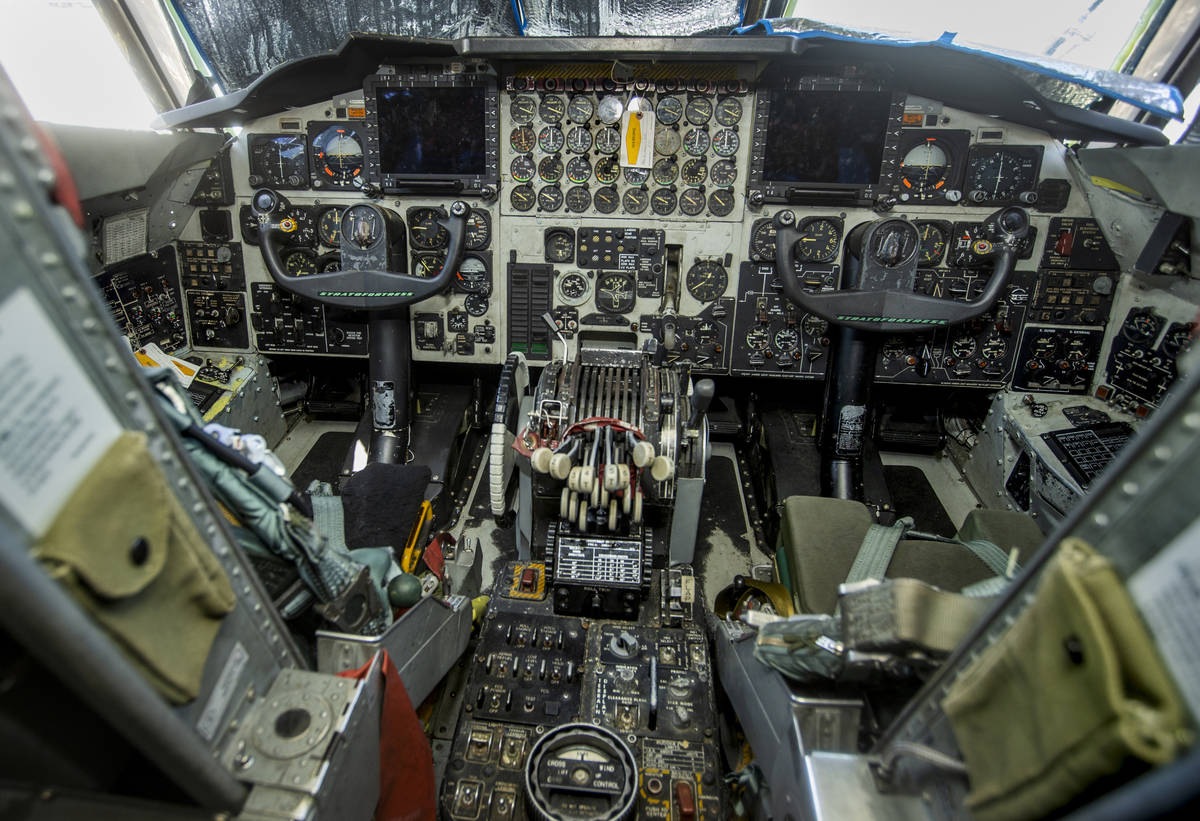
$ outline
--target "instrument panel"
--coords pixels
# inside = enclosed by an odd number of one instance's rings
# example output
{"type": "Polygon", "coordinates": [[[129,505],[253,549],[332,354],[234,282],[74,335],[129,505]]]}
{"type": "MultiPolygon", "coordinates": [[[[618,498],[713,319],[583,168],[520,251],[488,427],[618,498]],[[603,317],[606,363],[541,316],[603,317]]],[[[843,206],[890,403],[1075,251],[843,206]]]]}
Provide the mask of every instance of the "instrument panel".
{"type": "MultiPolygon", "coordinates": [[[[248,198],[260,186],[288,191],[292,222],[281,256],[294,277],[336,269],[340,264],[340,215],[346,206],[372,197],[404,223],[404,272],[430,276],[440,268],[448,237],[437,221],[454,198],[471,202],[466,255],[449,291],[412,308],[414,357],[425,361],[499,364],[512,349],[541,364],[561,350],[556,340],[596,339],[644,348],[703,373],[823,379],[830,333],[825,321],[799,311],[784,298],[774,270],[776,215],[789,210],[802,236],[792,250],[806,288],[833,289],[840,283],[846,237],[857,225],[888,215],[912,220],[919,236],[920,289],[943,299],[970,299],[986,280],[986,253],[974,229],[999,205],[1018,204],[1029,210],[1034,226],[1008,291],[991,314],[973,325],[891,340],[881,346],[878,380],[915,384],[1007,385],[1072,392],[1088,389],[1111,305],[1117,267],[1073,179],[1064,147],[1038,131],[948,107],[888,86],[885,73],[868,66],[822,67],[818,73],[755,63],[590,63],[585,61],[550,64],[468,63],[382,67],[343,97],[251,122],[231,152],[232,215],[240,227],[248,326],[248,346],[265,352],[356,356],[365,353],[365,324],[279,294],[261,262],[248,198]],[[1045,338],[1087,360],[1086,367],[1064,370],[1057,361],[1039,370],[1045,338]]],[[[212,347],[196,336],[200,317],[189,317],[195,347],[212,347]]]]}

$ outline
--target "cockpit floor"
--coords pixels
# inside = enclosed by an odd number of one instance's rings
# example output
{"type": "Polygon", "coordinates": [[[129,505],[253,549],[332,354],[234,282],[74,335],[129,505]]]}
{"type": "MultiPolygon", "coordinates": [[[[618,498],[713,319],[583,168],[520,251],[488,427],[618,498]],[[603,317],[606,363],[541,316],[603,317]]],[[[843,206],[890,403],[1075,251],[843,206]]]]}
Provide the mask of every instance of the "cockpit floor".
{"type": "MultiPolygon", "coordinates": [[[[714,441],[703,498],[693,565],[707,607],[711,610],[717,593],[739,575],[770,579],[773,550],[763,543],[754,503],[748,500],[752,486],[732,444],[714,441]]],[[[928,482],[890,482],[899,512],[916,517],[921,527],[936,531],[956,529],[979,502],[950,458],[898,453],[880,454],[889,474],[898,478],[905,468],[919,469],[928,482]],[[895,488],[918,487],[908,494],[895,488]]],[[[332,482],[337,478],[355,426],[351,423],[304,420],[274,449],[302,490],[314,479],[332,482]]],[[[486,461],[468,472],[474,479],[464,511],[450,531],[457,540],[477,540],[482,554],[482,590],[490,589],[496,572],[516,556],[515,526],[501,527],[490,513],[486,461]]]]}

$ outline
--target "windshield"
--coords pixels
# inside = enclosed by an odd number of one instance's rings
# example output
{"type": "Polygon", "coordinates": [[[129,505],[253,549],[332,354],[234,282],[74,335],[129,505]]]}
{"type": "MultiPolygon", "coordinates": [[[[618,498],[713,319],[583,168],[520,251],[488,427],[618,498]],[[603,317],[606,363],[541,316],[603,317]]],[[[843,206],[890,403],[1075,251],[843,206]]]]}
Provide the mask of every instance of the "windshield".
{"type": "MultiPolygon", "coordinates": [[[[351,32],[442,38],[499,35],[549,36],[662,35],[726,34],[741,23],[743,11],[757,5],[743,0],[407,0],[347,0],[338,4],[317,0],[174,0],[182,23],[194,39],[226,92],[244,88],[272,67],[286,61],[336,49],[351,32]]],[[[957,32],[956,43],[1022,52],[1104,69],[1120,67],[1166,0],[1008,0],[1000,5],[993,0],[909,0],[847,0],[839,4],[820,0],[790,0],[784,8],[784,16],[916,40],[936,40],[945,32],[957,32]]]]}
{"type": "Polygon", "coordinates": [[[951,4],[940,0],[851,0],[841,3],[830,3],[825,0],[790,0],[784,15],[822,21],[833,25],[881,32],[918,41],[936,40],[946,32],[955,33],[954,42],[1068,61],[1094,68],[1120,70],[1143,32],[1155,20],[1156,12],[1169,3],[1159,0],[1008,0],[1002,4],[991,0],[957,0],[951,4]]]}

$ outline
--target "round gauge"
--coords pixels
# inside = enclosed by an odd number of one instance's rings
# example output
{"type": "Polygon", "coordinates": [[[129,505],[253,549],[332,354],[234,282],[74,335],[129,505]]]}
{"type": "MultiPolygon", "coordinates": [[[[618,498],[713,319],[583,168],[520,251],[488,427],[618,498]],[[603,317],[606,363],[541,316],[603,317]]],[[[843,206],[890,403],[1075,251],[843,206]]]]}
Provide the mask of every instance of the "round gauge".
{"type": "Polygon", "coordinates": [[[767,328],[760,325],[755,327],[748,331],[745,337],[746,344],[751,351],[765,351],[771,342],[769,331],[767,328]]]}
{"type": "Polygon", "coordinates": [[[566,103],[562,97],[555,95],[547,95],[542,100],[539,106],[538,111],[540,117],[544,122],[551,123],[556,123],[562,120],[566,110],[566,103]]]}
{"type": "Polygon", "coordinates": [[[1058,350],[1059,345],[1057,336],[1052,332],[1046,332],[1035,335],[1032,340],[1031,347],[1031,351],[1034,357],[1046,359],[1050,359],[1054,357],[1058,350]]]}
{"type": "Polygon", "coordinates": [[[362,143],[356,131],[348,125],[331,125],[312,139],[313,159],[313,173],[320,181],[337,186],[352,186],[363,171],[364,157],[362,143]]]}
{"type": "Polygon", "coordinates": [[[1067,343],[1065,354],[1066,358],[1074,362],[1078,363],[1088,359],[1091,352],[1091,347],[1087,338],[1075,336],[1070,338],[1067,343]]]}
{"type": "Polygon", "coordinates": [[[792,328],[783,328],[776,333],[774,339],[775,347],[783,354],[790,354],[797,348],[800,338],[796,330],[792,328]]]}
{"type": "Polygon", "coordinates": [[[537,198],[537,203],[540,210],[548,212],[553,212],[558,210],[562,207],[564,200],[564,196],[562,190],[556,185],[549,185],[541,188],[538,193],[537,198]]]}
{"type": "Polygon", "coordinates": [[[582,154],[590,150],[592,143],[592,138],[590,133],[586,128],[580,127],[574,127],[567,135],[566,140],[566,144],[569,150],[574,153],[582,154]]]}
{"type": "Polygon", "coordinates": [[[710,180],[716,185],[726,187],[731,186],[735,183],[737,176],[737,169],[733,162],[726,160],[719,160],[713,164],[709,176],[710,180]]]}
{"type": "Polygon", "coordinates": [[[455,287],[462,293],[489,293],[491,288],[490,275],[486,264],[483,259],[472,255],[465,255],[454,278],[455,287]]]}
{"type": "Polygon", "coordinates": [[[1007,343],[1004,338],[997,335],[993,335],[985,340],[980,350],[981,355],[988,363],[996,363],[1003,359],[1007,352],[1007,343]]]}
{"type": "Polygon", "coordinates": [[[383,217],[371,207],[364,205],[355,205],[347,208],[343,211],[342,224],[340,234],[344,242],[350,242],[359,248],[365,249],[371,247],[381,240],[384,235],[383,217]]]}
{"type": "Polygon", "coordinates": [[[290,276],[298,277],[318,273],[316,253],[308,249],[294,249],[284,253],[282,260],[286,273],[290,276]]]}
{"type": "Polygon", "coordinates": [[[920,248],[918,260],[918,264],[924,266],[935,266],[941,262],[947,246],[947,233],[942,226],[936,223],[926,222],[919,225],[918,229],[920,241],[920,248]]]}
{"type": "Polygon", "coordinates": [[[656,129],[655,140],[655,151],[660,154],[665,155],[673,155],[681,148],[681,138],[679,132],[675,128],[665,127],[656,129]]]}
{"type": "Polygon", "coordinates": [[[443,258],[436,254],[419,254],[414,256],[413,275],[422,278],[433,278],[441,271],[443,264],[443,258]]]}
{"type": "Polygon", "coordinates": [[[519,124],[531,123],[536,113],[537,105],[534,99],[528,96],[523,95],[514,98],[510,105],[510,115],[513,121],[519,124]]]}
{"type": "Polygon", "coordinates": [[[670,185],[678,178],[679,168],[674,158],[669,157],[657,160],[653,166],[652,175],[654,180],[657,184],[665,186],[670,185]]]}
{"type": "Polygon", "coordinates": [[[449,240],[449,233],[438,221],[440,215],[436,210],[429,208],[412,210],[409,215],[409,225],[411,237],[411,244],[414,249],[427,250],[445,247],[449,240]]]}
{"type": "Polygon", "coordinates": [[[929,137],[910,149],[903,158],[899,172],[899,180],[901,187],[901,195],[907,194],[912,198],[921,200],[945,197],[943,192],[948,184],[948,176],[951,170],[951,157],[944,144],[935,137],[929,137]]]}
{"type": "Polygon", "coordinates": [[[556,126],[545,126],[539,131],[537,142],[542,151],[548,154],[555,154],[563,148],[565,140],[562,130],[556,126]]]}
{"type": "Polygon", "coordinates": [[[542,159],[538,166],[538,174],[541,179],[548,183],[553,183],[560,180],[564,172],[564,165],[561,159],[558,155],[550,155],[542,159]]]}
{"type": "Polygon", "coordinates": [[[599,152],[607,154],[613,154],[620,148],[620,134],[617,129],[610,127],[599,129],[595,136],[595,147],[599,152]]]}
{"type": "Polygon", "coordinates": [[[893,267],[906,263],[918,252],[919,238],[916,227],[909,223],[899,219],[885,222],[882,229],[875,232],[870,253],[873,259],[886,267],[893,267]]]}
{"type": "Polygon", "coordinates": [[[530,181],[536,173],[536,166],[532,157],[526,154],[521,154],[514,158],[510,164],[510,174],[515,181],[524,183],[530,181]]]}
{"type": "Polygon", "coordinates": [[[610,184],[615,182],[618,178],[620,174],[620,168],[615,158],[611,157],[605,157],[597,162],[594,169],[596,180],[604,184],[610,184]]]}
{"type": "Polygon", "coordinates": [[[743,108],[741,103],[737,98],[731,97],[726,97],[718,102],[715,113],[715,119],[720,125],[727,126],[733,126],[738,123],[742,115],[743,108]]]}
{"type": "Polygon", "coordinates": [[[691,216],[695,216],[701,213],[704,209],[706,201],[704,193],[702,190],[695,188],[689,188],[682,193],[679,198],[679,209],[686,215],[691,216]]]}
{"type": "Polygon", "coordinates": [[[1176,356],[1190,347],[1192,339],[1192,326],[1188,324],[1185,324],[1172,328],[1164,337],[1162,345],[1164,352],[1172,356],[1176,356]]]}
{"type": "Polygon", "coordinates": [[[695,329],[695,337],[698,344],[704,346],[716,344],[720,338],[720,333],[716,325],[706,320],[699,323],[695,329]]]}
{"type": "Polygon", "coordinates": [[[523,212],[528,211],[535,205],[537,197],[533,189],[530,185],[526,184],[515,187],[510,193],[510,203],[515,210],[523,212]]]}
{"type": "Polygon", "coordinates": [[[828,219],[818,218],[807,222],[801,230],[801,237],[795,247],[795,254],[798,260],[809,262],[825,262],[835,258],[840,237],[840,230],[834,222],[828,219]]]}
{"type": "Polygon", "coordinates": [[[740,141],[736,131],[729,129],[723,129],[715,134],[712,139],[712,147],[715,154],[724,157],[731,157],[736,153],[740,145],[740,141]]]}
{"type": "Polygon", "coordinates": [[[666,125],[671,125],[678,122],[682,116],[685,108],[679,98],[671,96],[661,97],[656,108],[656,115],[659,122],[666,125]]]}
{"type": "Polygon", "coordinates": [[[306,136],[297,134],[285,135],[251,135],[249,139],[249,181],[252,186],[266,186],[274,188],[298,188],[307,187],[309,178],[308,171],[306,136]]]}
{"type": "Polygon", "coordinates": [[[721,217],[729,215],[734,209],[736,202],[734,193],[728,189],[723,188],[713,191],[708,198],[708,206],[709,210],[713,215],[721,217]]]}
{"type": "Polygon", "coordinates": [[[617,191],[614,187],[609,186],[597,189],[593,196],[593,204],[596,210],[606,214],[615,211],[619,203],[619,197],[617,191]]]}
{"type": "Polygon", "coordinates": [[[583,186],[575,186],[568,189],[565,195],[565,202],[567,210],[576,213],[580,213],[585,211],[591,206],[591,195],[587,188],[583,186]]]}
{"type": "Polygon", "coordinates": [[[688,185],[696,186],[704,183],[708,175],[708,169],[704,159],[693,159],[688,161],[682,166],[681,177],[682,181],[688,185]]]}
{"type": "Polygon", "coordinates": [[[1122,335],[1131,341],[1144,345],[1149,345],[1155,340],[1161,327],[1159,322],[1155,317],[1145,313],[1129,315],[1121,330],[1122,335]]]}
{"type": "Polygon", "coordinates": [[[467,218],[466,231],[464,241],[467,250],[481,250],[489,244],[491,227],[489,213],[479,210],[472,210],[467,218]]]}
{"type": "Polygon", "coordinates": [[[598,308],[606,313],[615,314],[623,314],[633,309],[636,298],[634,283],[632,276],[623,273],[609,272],[600,275],[598,280],[595,301],[598,308]]]}
{"type": "Polygon", "coordinates": [[[960,334],[953,339],[950,344],[950,352],[960,360],[968,359],[976,352],[976,341],[974,337],[968,334],[960,334]]]}
{"type": "Polygon", "coordinates": [[[631,214],[639,214],[645,211],[649,204],[649,195],[644,188],[627,188],[622,198],[622,204],[625,211],[631,214]]]}
{"type": "Polygon", "coordinates": [[[599,102],[597,109],[597,115],[601,121],[607,125],[612,125],[619,121],[624,110],[624,105],[618,97],[609,95],[602,98],[599,102]]]}
{"type": "Polygon", "coordinates": [[[648,180],[650,176],[650,171],[646,169],[631,167],[625,167],[623,170],[623,175],[627,184],[635,186],[644,185],[648,180]]]}
{"type": "Polygon", "coordinates": [[[339,206],[332,206],[324,209],[320,212],[316,227],[318,238],[321,244],[327,247],[336,248],[340,246],[340,231],[343,208],[339,206]]]}
{"type": "Polygon", "coordinates": [[[515,152],[522,153],[531,153],[537,144],[537,136],[533,128],[528,125],[523,125],[513,129],[510,135],[510,145],[515,152]]]}
{"type": "Polygon", "coordinates": [[[651,194],[651,208],[656,215],[663,216],[671,214],[675,209],[677,202],[677,198],[674,192],[666,188],[658,188],[651,194]]]}
{"type": "Polygon", "coordinates": [[[975,154],[968,168],[966,185],[971,200],[975,202],[1008,201],[1016,199],[1019,193],[1036,188],[1036,157],[1023,152],[1000,148],[994,148],[975,154]]]}
{"type": "Polygon", "coordinates": [[[752,258],[761,261],[774,261],[776,256],[776,247],[777,227],[772,219],[760,220],[753,229],[750,242],[750,251],[752,258]]]}
{"type": "Polygon", "coordinates": [[[331,252],[318,257],[317,262],[318,272],[325,273],[335,272],[341,270],[341,256],[339,252],[331,252]]]}
{"type": "Polygon", "coordinates": [[[554,263],[563,263],[571,261],[574,255],[574,235],[569,229],[548,229],[544,239],[546,261],[554,263]]]}
{"type": "Polygon", "coordinates": [[[827,334],[828,330],[828,321],[814,314],[806,314],[801,323],[801,328],[802,332],[811,338],[819,340],[827,334]]]}
{"type": "Polygon", "coordinates": [[[690,99],[685,108],[685,114],[688,122],[694,125],[702,125],[708,122],[713,113],[713,103],[706,97],[697,96],[690,99]]]}
{"type": "Polygon", "coordinates": [[[558,278],[556,285],[556,292],[559,303],[572,307],[580,305],[587,301],[591,295],[591,281],[583,274],[577,271],[571,271],[558,278]]]}
{"type": "Polygon", "coordinates": [[[700,156],[706,153],[710,144],[710,138],[706,131],[699,129],[690,129],[684,136],[682,141],[685,151],[694,156],[700,156]]]}
{"type": "Polygon", "coordinates": [[[591,117],[594,112],[594,105],[589,97],[581,95],[576,95],[570,99],[567,108],[567,116],[570,121],[581,124],[587,122],[591,117]]]}
{"type": "Polygon", "coordinates": [[[569,181],[575,184],[582,184],[587,182],[590,178],[592,169],[590,163],[586,157],[574,157],[566,164],[566,176],[569,181]]]}
{"type": "Polygon", "coordinates": [[[686,275],[685,282],[688,293],[699,302],[706,303],[714,301],[723,295],[728,285],[728,275],[724,267],[717,262],[709,260],[698,262],[690,268],[686,275]]]}
{"type": "Polygon", "coordinates": [[[487,313],[489,305],[488,295],[484,293],[473,293],[468,295],[464,301],[464,306],[468,314],[473,317],[481,317],[487,313]]]}

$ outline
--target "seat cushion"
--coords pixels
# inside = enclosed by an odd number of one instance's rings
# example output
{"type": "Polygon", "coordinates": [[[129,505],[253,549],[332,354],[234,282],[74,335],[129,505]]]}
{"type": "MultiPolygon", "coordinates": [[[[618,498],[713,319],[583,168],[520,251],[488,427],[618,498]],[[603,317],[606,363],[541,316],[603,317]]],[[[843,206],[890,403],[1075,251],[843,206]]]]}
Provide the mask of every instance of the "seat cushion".
{"type": "MultiPolygon", "coordinates": [[[[862,502],[819,497],[793,496],[785,500],[776,563],[780,581],[791,590],[798,612],[831,613],[836,605],[838,586],[844,582],[874,517],[862,502]]],[[[959,545],[919,540],[901,540],[886,574],[890,578],[912,578],[954,592],[993,575],[983,562],[959,545]]],[[[1033,551],[1041,542],[1041,532],[1027,516],[1007,511],[976,510],[969,515],[960,534],[961,538],[984,538],[1007,550],[1017,547],[1019,560],[1033,551]]]]}

